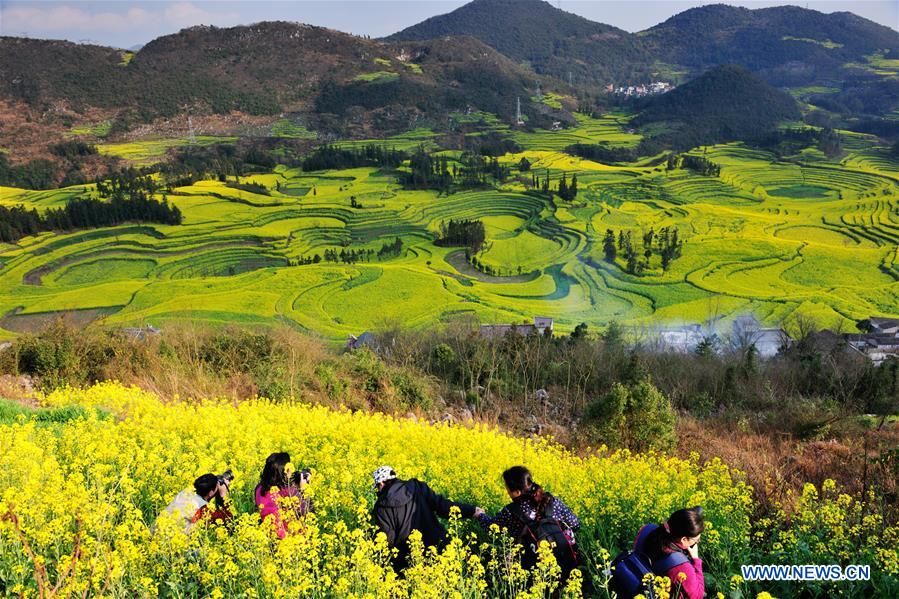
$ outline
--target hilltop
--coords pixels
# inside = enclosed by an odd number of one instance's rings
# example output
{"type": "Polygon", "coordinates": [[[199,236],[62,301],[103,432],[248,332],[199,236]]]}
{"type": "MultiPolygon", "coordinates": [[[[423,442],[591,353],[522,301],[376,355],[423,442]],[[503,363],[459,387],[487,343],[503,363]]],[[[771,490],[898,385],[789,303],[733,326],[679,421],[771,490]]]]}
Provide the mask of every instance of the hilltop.
{"type": "Polygon", "coordinates": [[[687,148],[699,145],[757,138],[776,127],[780,122],[799,118],[800,114],[796,101],[788,94],[771,86],[754,74],[737,65],[723,65],[711,69],[699,77],[665,94],[648,99],[642,112],[633,122],[639,125],[660,124],[665,127],[659,136],[663,139],[676,139],[679,146],[687,148]]]}
{"type": "Polygon", "coordinates": [[[751,9],[718,4],[689,9],[639,34],[649,53],[697,72],[724,63],[734,63],[758,73],[774,85],[797,85],[813,81],[838,80],[845,74],[844,66],[848,63],[865,63],[867,57],[878,52],[899,53],[899,32],[848,12],[824,13],[794,6],[751,9]]]}
{"type": "Polygon", "coordinates": [[[515,98],[534,86],[534,74],[476,39],[464,37],[412,43],[389,43],[371,40],[325,28],[295,23],[270,22],[229,28],[194,27],[154,40],[135,53],[53,40],[0,38],[0,106],[9,117],[0,137],[0,147],[19,145],[27,138],[46,145],[48,138],[61,138],[62,129],[83,119],[110,121],[112,134],[126,132],[142,125],[190,115],[216,115],[240,121],[240,115],[272,117],[286,113],[303,113],[314,128],[343,135],[405,130],[421,119],[444,119],[447,112],[471,107],[507,116],[514,111],[515,98]]]}
{"type": "Polygon", "coordinates": [[[426,40],[443,36],[471,35],[516,61],[528,64],[538,73],[549,75],[567,82],[598,84],[617,79],[636,77],[648,73],[648,57],[639,40],[633,35],[621,29],[592,21],[556,8],[542,0],[475,0],[449,13],[433,17],[385,38],[390,41],[426,40]]]}
{"type": "Polygon", "coordinates": [[[681,70],[693,75],[723,63],[739,64],[778,86],[838,81],[849,75],[865,75],[865,65],[880,52],[894,58],[899,52],[899,32],[848,12],[823,13],[794,6],[753,9],[723,5],[710,5],[686,10],[647,30],[634,34],[560,10],[542,0],[475,0],[449,13],[432,17],[385,38],[389,40],[421,40],[443,36],[472,35],[516,61],[530,65],[537,72],[580,84],[604,84],[653,77],[672,77],[681,70]]]}

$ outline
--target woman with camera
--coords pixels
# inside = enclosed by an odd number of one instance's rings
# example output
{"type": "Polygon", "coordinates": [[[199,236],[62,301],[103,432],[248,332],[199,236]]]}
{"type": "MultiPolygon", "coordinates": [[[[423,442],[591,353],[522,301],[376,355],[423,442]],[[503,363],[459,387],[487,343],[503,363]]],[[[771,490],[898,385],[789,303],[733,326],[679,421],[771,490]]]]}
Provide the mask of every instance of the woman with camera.
{"type": "Polygon", "coordinates": [[[255,490],[255,502],[260,512],[260,520],[264,523],[269,521],[279,539],[283,539],[289,532],[289,523],[297,520],[313,511],[312,503],[302,495],[311,478],[311,471],[307,469],[295,472],[289,472],[290,456],[287,452],[278,452],[272,454],[267,458],[260,477],[260,481],[255,490]]]}

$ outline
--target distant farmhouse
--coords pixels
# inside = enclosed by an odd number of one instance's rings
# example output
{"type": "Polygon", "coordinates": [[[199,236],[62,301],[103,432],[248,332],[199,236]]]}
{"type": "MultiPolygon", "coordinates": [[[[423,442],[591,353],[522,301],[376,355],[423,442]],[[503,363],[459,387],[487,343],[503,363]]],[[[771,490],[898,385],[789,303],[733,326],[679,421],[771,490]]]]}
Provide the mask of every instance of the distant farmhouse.
{"type": "Polygon", "coordinates": [[[760,358],[770,358],[776,355],[784,348],[789,346],[792,340],[783,328],[764,328],[754,316],[739,316],[732,324],[731,341],[736,348],[754,346],[760,358]]]}
{"type": "Polygon", "coordinates": [[[698,324],[685,325],[685,326],[670,328],[665,328],[658,330],[658,343],[663,349],[685,353],[690,353],[695,351],[705,337],[702,330],[702,326],[698,324]]]}
{"type": "Polygon", "coordinates": [[[510,333],[517,334],[523,336],[552,334],[553,328],[553,319],[546,317],[534,317],[533,324],[526,323],[522,324],[489,324],[480,326],[480,334],[482,338],[489,339],[503,338],[510,333]]]}
{"type": "MultiPolygon", "coordinates": [[[[781,328],[771,328],[763,327],[755,317],[750,315],[737,317],[733,322],[728,340],[731,347],[736,348],[746,348],[754,346],[759,357],[767,359],[773,357],[792,342],[788,334],[781,328]]],[[[701,324],[690,324],[678,327],[662,328],[655,331],[655,341],[661,350],[674,351],[689,353],[696,351],[700,344],[707,340],[719,340],[718,334],[713,330],[705,330],[701,324]]]]}
{"type": "Polygon", "coordinates": [[[899,319],[872,317],[858,323],[858,328],[865,332],[858,334],[848,334],[844,335],[845,340],[854,348],[870,359],[875,365],[879,365],[892,356],[899,356],[899,319]]]}
{"type": "MultiPolygon", "coordinates": [[[[899,318],[872,317],[858,322],[859,333],[840,334],[828,331],[822,331],[814,335],[816,346],[833,348],[840,344],[846,344],[852,350],[868,359],[877,367],[892,357],[899,357],[899,318]]],[[[758,320],[751,315],[738,317],[733,321],[728,339],[730,348],[745,348],[754,346],[760,358],[771,358],[794,342],[783,329],[762,327],[758,320]]],[[[653,341],[660,350],[693,353],[705,340],[719,341],[716,332],[706,330],[699,323],[681,326],[653,330],[653,341]]]]}

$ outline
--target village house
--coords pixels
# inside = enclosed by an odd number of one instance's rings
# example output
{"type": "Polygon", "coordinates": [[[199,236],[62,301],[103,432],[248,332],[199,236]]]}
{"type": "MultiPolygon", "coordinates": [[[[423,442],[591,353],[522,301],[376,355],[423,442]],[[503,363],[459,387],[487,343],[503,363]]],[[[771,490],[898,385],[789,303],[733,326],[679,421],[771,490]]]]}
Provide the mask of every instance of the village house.
{"type": "Polygon", "coordinates": [[[858,327],[864,333],[854,334],[845,334],[844,338],[850,346],[862,353],[876,365],[880,365],[892,356],[899,356],[899,319],[872,317],[858,323],[858,327]]]}
{"type": "Polygon", "coordinates": [[[617,87],[613,84],[608,84],[605,89],[607,93],[629,97],[641,97],[665,93],[675,88],[669,82],[657,81],[648,84],[644,84],[624,86],[617,87]]]}
{"type": "Polygon", "coordinates": [[[735,319],[732,325],[731,342],[738,348],[746,348],[754,346],[759,357],[772,358],[791,343],[791,339],[783,328],[770,328],[762,327],[758,320],[752,315],[745,315],[735,319]]]}
{"type": "Polygon", "coordinates": [[[655,329],[652,339],[661,351],[671,351],[689,353],[696,351],[700,344],[707,339],[713,340],[717,350],[723,349],[717,341],[729,342],[731,349],[740,350],[754,346],[758,356],[765,359],[773,357],[792,342],[784,329],[763,327],[755,317],[748,315],[734,318],[729,336],[720,336],[713,328],[707,329],[697,323],[674,327],[655,329]]]}
{"type": "Polygon", "coordinates": [[[511,333],[517,334],[522,336],[539,335],[551,335],[553,330],[553,319],[546,317],[534,317],[533,325],[529,323],[517,324],[489,324],[480,326],[480,334],[482,338],[491,339],[502,338],[511,333]]]}
{"type": "Polygon", "coordinates": [[[704,338],[701,325],[697,324],[691,324],[679,327],[659,329],[657,337],[658,343],[661,349],[671,351],[686,353],[694,352],[704,338]]]}

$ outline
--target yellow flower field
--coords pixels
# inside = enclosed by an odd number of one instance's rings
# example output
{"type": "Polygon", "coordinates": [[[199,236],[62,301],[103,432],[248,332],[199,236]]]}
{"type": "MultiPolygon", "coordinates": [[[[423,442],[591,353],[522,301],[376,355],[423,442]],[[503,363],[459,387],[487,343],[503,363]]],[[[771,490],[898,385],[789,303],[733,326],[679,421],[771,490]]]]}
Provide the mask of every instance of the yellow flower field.
{"type": "MultiPolygon", "coordinates": [[[[0,427],[0,589],[13,596],[42,596],[379,597],[542,597],[555,585],[551,561],[543,563],[528,591],[523,571],[491,557],[509,552],[508,544],[464,522],[452,523],[453,540],[443,555],[424,554],[402,580],[393,575],[384,538],[374,536],[367,517],[373,502],[369,473],[380,464],[390,464],[404,477],[423,477],[439,492],[495,510],[505,503],[500,471],[518,463],[529,465],[538,481],[565,500],[584,522],[578,539],[589,557],[584,576],[606,597],[604,569],[618,549],[627,545],[643,522],[660,521],[673,509],[702,504],[712,525],[703,537],[702,552],[710,582],[723,589],[753,551],[751,490],[720,461],[704,464],[656,455],[600,452],[580,458],[549,442],[521,440],[481,427],[431,425],[387,416],[260,400],[237,404],[214,401],[164,403],[151,393],[106,382],[85,390],[60,390],[43,398],[43,404],[71,417],[52,422],[23,417],[0,427]],[[295,467],[311,467],[315,473],[311,487],[316,515],[290,525],[304,532],[280,541],[258,523],[251,496],[266,455],[279,450],[290,451],[295,467]],[[200,473],[233,470],[232,500],[240,515],[230,534],[224,527],[202,527],[188,537],[172,522],[156,515],[200,473]]],[[[810,535],[825,535],[828,527],[841,531],[840,552],[856,537],[840,520],[856,509],[853,502],[820,500],[828,509],[814,513],[817,496],[808,496],[792,537],[781,519],[766,524],[778,529],[777,542],[788,545],[810,535]]],[[[869,520],[862,527],[869,554],[855,546],[852,559],[870,555],[872,570],[885,572],[896,567],[896,531],[869,520]]],[[[567,596],[579,596],[580,577],[575,577],[567,596]]]]}

